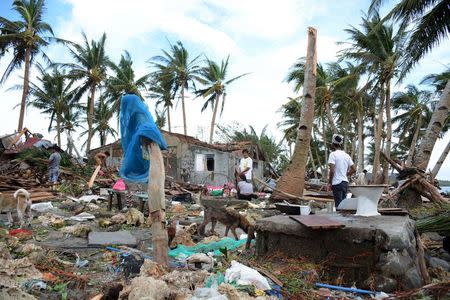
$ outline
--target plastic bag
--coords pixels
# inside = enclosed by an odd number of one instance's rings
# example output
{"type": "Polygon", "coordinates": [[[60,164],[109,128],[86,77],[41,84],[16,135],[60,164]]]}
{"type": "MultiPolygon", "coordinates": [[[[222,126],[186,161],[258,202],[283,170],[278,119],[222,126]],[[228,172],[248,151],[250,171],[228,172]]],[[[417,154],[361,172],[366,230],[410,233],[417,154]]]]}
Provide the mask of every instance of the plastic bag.
{"type": "Polygon", "coordinates": [[[121,140],[124,156],[121,167],[120,172],[121,177],[132,182],[139,182],[146,183],[148,180],[148,176],[150,164],[149,160],[144,159],[142,148],[142,138],[155,142],[163,150],[167,150],[167,145],[160,131],[156,125],[146,105],[137,95],[131,94],[126,94],[121,98],[120,120],[121,140]]]}
{"type": "Polygon", "coordinates": [[[271,288],[267,279],[263,276],[257,271],[240,263],[233,260],[230,268],[226,270],[225,277],[225,282],[230,283],[234,282],[239,285],[253,285],[257,288],[263,290],[270,290],[271,288]]]}

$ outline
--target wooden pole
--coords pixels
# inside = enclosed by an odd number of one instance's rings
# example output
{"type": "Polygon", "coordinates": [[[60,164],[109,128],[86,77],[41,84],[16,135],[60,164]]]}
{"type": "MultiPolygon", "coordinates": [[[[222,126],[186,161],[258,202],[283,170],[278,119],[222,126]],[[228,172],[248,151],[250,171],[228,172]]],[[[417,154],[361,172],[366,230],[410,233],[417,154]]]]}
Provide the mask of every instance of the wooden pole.
{"type": "MultiPolygon", "coordinates": [[[[305,171],[309,150],[314,117],[314,106],[316,89],[317,57],[317,50],[316,46],[317,36],[317,30],[312,27],[308,27],[308,42],[305,68],[304,93],[303,97],[296,144],[294,152],[290,164],[287,169],[278,181],[277,188],[300,198],[303,194],[305,175],[305,171]]],[[[275,191],[272,195],[272,199],[282,199],[286,197],[275,191]]]]}
{"type": "Polygon", "coordinates": [[[155,262],[165,267],[168,267],[168,237],[165,222],[165,204],[164,189],[165,173],[163,159],[159,146],[152,142],[145,145],[150,155],[150,165],[148,185],[148,195],[149,217],[151,221],[151,228],[153,248],[153,255],[155,262]]]}
{"type": "Polygon", "coordinates": [[[101,167],[99,164],[94,171],[88,183],[89,190],[90,189],[91,189],[98,174],[101,168],[101,167]]]}

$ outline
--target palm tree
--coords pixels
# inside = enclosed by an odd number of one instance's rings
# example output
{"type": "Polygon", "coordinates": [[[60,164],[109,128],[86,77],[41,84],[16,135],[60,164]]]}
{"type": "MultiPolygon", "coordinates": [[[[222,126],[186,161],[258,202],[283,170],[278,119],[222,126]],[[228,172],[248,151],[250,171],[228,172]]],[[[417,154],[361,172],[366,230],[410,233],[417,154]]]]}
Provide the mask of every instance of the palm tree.
{"type": "Polygon", "coordinates": [[[120,99],[123,94],[135,94],[142,99],[144,99],[141,92],[146,89],[146,85],[151,74],[147,74],[137,79],[134,72],[130,55],[126,50],[120,60],[118,66],[111,61],[108,65],[115,74],[111,76],[106,80],[106,93],[105,95],[108,99],[108,104],[112,104],[114,110],[119,116],[120,110],[120,99]]]}
{"type": "Polygon", "coordinates": [[[169,76],[174,78],[173,86],[172,90],[180,95],[182,103],[184,134],[187,135],[186,111],[185,106],[185,92],[195,85],[195,81],[199,79],[198,75],[200,72],[200,68],[197,64],[197,61],[200,55],[195,57],[191,60],[189,58],[189,54],[188,52],[179,40],[175,45],[170,44],[170,51],[162,50],[163,54],[162,56],[152,57],[153,65],[159,71],[163,70],[164,72],[160,76],[169,76]],[[168,75],[165,71],[168,69],[170,71],[168,75]]]}
{"type": "Polygon", "coordinates": [[[52,124],[56,121],[57,142],[59,147],[61,147],[61,133],[63,130],[64,116],[68,111],[78,108],[77,89],[72,87],[74,82],[69,80],[64,72],[62,72],[55,67],[54,66],[51,73],[47,72],[42,66],[37,65],[40,74],[37,78],[39,84],[36,84],[30,81],[30,92],[31,98],[28,104],[42,111],[43,114],[50,114],[50,120],[49,131],[53,128],[52,124]]]}
{"type": "Polygon", "coordinates": [[[435,92],[439,95],[441,95],[446,85],[446,84],[450,79],[450,65],[448,65],[446,70],[438,74],[430,74],[426,76],[422,79],[421,84],[428,84],[434,86],[435,90],[435,92]]]}
{"type": "Polygon", "coordinates": [[[282,120],[277,124],[279,128],[286,127],[283,129],[284,135],[283,137],[289,145],[296,143],[297,134],[297,130],[299,126],[299,122],[301,110],[301,103],[299,97],[296,98],[288,97],[289,101],[287,103],[283,104],[280,110],[282,114],[282,120]]]}
{"type": "Polygon", "coordinates": [[[89,152],[93,135],[93,124],[94,114],[95,94],[97,89],[101,84],[105,82],[107,76],[106,71],[107,67],[110,62],[108,57],[105,52],[105,48],[106,34],[104,33],[98,41],[92,40],[89,42],[84,32],[82,34],[84,41],[82,45],[67,41],[63,41],[67,44],[75,63],[61,64],[64,66],[69,68],[69,72],[68,76],[73,79],[83,81],[79,89],[79,95],[89,92],[87,107],[87,112],[88,134],[86,150],[87,154],[89,152]]]}
{"type": "MultiPolygon", "coordinates": [[[[316,107],[323,108],[326,113],[327,119],[328,117],[328,122],[333,132],[333,133],[337,133],[337,130],[334,119],[331,109],[331,103],[333,92],[333,78],[329,75],[332,75],[319,63],[317,64],[316,85],[316,107]]],[[[286,81],[289,83],[294,82],[294,92],[299,92],[304,85],[305,75],[305,58],[300,58],[290,69],[286,78],[286,81]]]]}
{"type": "Polygon", "coordinates": [[[62,127],[61,129],[66,132],[67,142],[67,146],[69,155],[72,155],[74,149],[79,158],[80,155],[75,147],[74,142],[72,137],[74,132],[76,132],[77,128],[83,127],[81,123],[81,115],[85,108],[80,104],[78,102],[76,106],[70,106],[63,114],[62,127]]]}
{"type": "Polygon", "coordinates": [[[13,57],[6,69],[0,81],[1,84],[8,78],[12,71],[21,67],[23,62],[25,63],[24,69],[23,88],[19,120],[18,127],[18,131],[21,131],[23,127],[26,101],[29,91],[30,68],[34,61],[36,55],[40,53],[46,56],[41,52],[43,48],[49,44],[49,39],[48,34],[54,35],[51,26],[47,23],[43,21],[43,13],[45,8],[45,4],[44,0],[17,0],[13,2],[13,9],[20,15],[20,19],[16,21],[12,21],[0,16],[0,55],[12,49],[13,51],[13,57]]]}
{"type": "MultiPolygon", "coordinates": [[[[401,21],[401,26],[405,27],[409,25],[413,25],[413,29],[407,45],[408,50],[405,55],[401,77],[402,79],[422,57],[436,46],[440,44],[448,35],[450,30],[450,13],[448,1],[432,0],[423,0],[419,1],[401,0],[388,14],[386,18],[391,18],[401,21]]],[[[424,170],[427,166],[433,149],[447,117],[450,105],[450,80],[447,80],[441,96],[440,101],[433,113],[425,134],[418,148],[417,153],[414,159],[413,165],[424,170]]],[[[370,11],[378,11],[378,9],[384,1],[382,0],[372,0],[370,11]]]]}
{"type": "Polygon", "coordinates": [[[168,68],[162,69],[152,74],[151,75],[149,84],[148,89],[149,93],[148,94],[149,97],[156,100],[156,107],[164,106],[162,110],[167,114],[168,131],[171,132],[171,125],[170,110],[173,106],[174,93],[172,89],[174,80],[173,75],[168,68]]]}
{"type": "MultiPolygon", "coordinates": [[[[412,33],[406,47],[408,50],[405,54],[404,66],[402,73],[402,77],[411,70],[412,66],[414,65],[435,47],[439,45],[442,41],[450,32],[450,11],[448,1],[440,0],[401,0],[384,18],[389,19],[400,20],[402,28],[413,24],[412,33]]],[[[376,13],[385,0],[373,0],[369,9],[370,13],[376,13]]]]}
{"type": "Polygon", "coordinates": [[[408,85],[406,88],[406,92],[398,92],[394,94],[392,99],[394,111],[397,115],[393,118],[393,122],[398,124],[398,128],[394,132],[399,135],[400,143],[402,143],[409,146],[409,150],[405,165],[410,167],[420,134],[421,129],[423,129],[426,121],[430,119],[431,115],[430,105],[432,100],[432,93],[425,90],[419,90],[415,85],[408,85]],[[407,133],[415,132],[411,135],[410,133],[407,137],[407,133]]]}
{"type": "MultiPolygon", "coordinates": [[[[406,31],[401,27],[395,32],[392,24],[387,24],[381,19],[377,12],[374,12],[370,18],[366,16],[362,18],[362,31],[354,27],[345,30],[350,36],[350,47],[342,52],[342,57],[357,61],[358,63],[366,65],[367,69],[367,73],[374,75],[376,83],[376,88],[379,92],[379,114],[375,132],[375,152],[373,172],[375,180],[378,173],[380,157],[380,151],[383,121],[383,114],[386,113],[386,138],[385,151],[388,156],[390,156],[392,131],[391,108],[391,81],[398,73],[400,69],[401,58],[404,53],[404,47],[406,35],[406,31]]],[[[385,181],[389,180],[387,175],[388,169],[387,161],[383,167],[385,181]]]]}
{"type": "Polygon", "coordinates": [[[207,66],[201,69],[200,75],[201,81],[200,81],[205,87],[202,89],[196,91],[197,96],[201,96],[206,99],[206,100],[201,110],[203,112],[210,104],[213,110],[213,114],[211,122],[209,142],[212,144],[217,111],[219,106],[220,98],[222,96],[221,114],[222,115],[225,103],[226,91],[227,86],[234,81],[244,76],[250,74],[248,73],[242,74],[226,81],[228,69],[229,55],[226,59],[222,61],[220,66],[213,61],[207,58],[206,61],[207,66]]]}
{"type": "MultiPolygon", "coordinates": [[[[115,111],[113,107],[109,106],[104,97],[101,96],[95,108],[94,113],[93,123],[92,134],[99,133],[100,145],[105,147],[108,135],[116,136],[117,134],[116,130],[112,127],[111,127],[109,123],[115,111]]],[[[85,131],[82,135],[89,134],[89,131],[85,131]]]]}

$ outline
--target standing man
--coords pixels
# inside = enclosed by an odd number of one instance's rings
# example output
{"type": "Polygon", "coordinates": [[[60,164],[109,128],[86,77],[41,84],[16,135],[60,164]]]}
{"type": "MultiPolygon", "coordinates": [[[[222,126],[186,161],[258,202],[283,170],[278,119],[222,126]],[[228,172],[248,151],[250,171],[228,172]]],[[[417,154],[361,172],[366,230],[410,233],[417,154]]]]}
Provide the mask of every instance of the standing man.
{"type": "Polygon", "coordinates": [[[335,202],[336,209],[344,198],[345,199],[347,195],[348,183],[349,182],[348,177],[355,173],[356,171],[354,164],[350,156],[340,148],[343,142],[343,136],[336,134],[334,134],[332,138],[332,146],[333,152],[330,154],[328,162],[329,166],[329,178],[327,187],[328,191],[332,190],[335,202]]]}
{"type": "Polygon", "coordinates": [[[243,149],[245,150],[242,150],[243,158],[241,158],[239,165],[239,172],[238,177],[241,177],[243,174],[246,178],[246,181],[250,183],[252,179],[252,172],[253,162],[251,158],[249,156],[249,152],[247,149],[243,149]]]}
{"type": "Polygon", "coordinates": [[[52,190],[54,189],[54,185],[56,185],[57,184],[60,171],[59,169],[61,160],[61,156],[56,145],[53,145],[51,149],[52,149],[53,153],[49,156],[48,164],[49,180],[52,184],[52,190]]]}

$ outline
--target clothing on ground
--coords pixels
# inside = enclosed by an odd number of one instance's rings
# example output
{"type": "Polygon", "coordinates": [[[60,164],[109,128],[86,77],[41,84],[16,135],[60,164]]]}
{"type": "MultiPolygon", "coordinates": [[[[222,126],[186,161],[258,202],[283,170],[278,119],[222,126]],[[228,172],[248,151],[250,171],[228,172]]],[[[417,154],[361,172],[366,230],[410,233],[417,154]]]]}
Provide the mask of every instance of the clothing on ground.
{"type": "Polygon", "coordinates": [[[120,118],[121,140],[124,156],[120,171],[120,176],[125,179],[132,182],[147,182],[150,164],[149,158],[143,158],[142,141],[144,139],[155,142],[163,150],[167,149],[167,145],[159,129],[156,125],[145,103],[137,96],[133,94],[125,94],[121,100],[120,118]]]}
{"type": "Polygon", "coordinates": [[[349,182],[343,181],[342,182],[336,185],[332,185],[332,190],[335,202],[335,206],[337,209],[339,205],[342,201],[344,199],[347,197],[348,183],[349,182]]]}
{"type": "Polygon", "coordinates": [[[331,153],[329,157],[328,164],[334,164],[335,168],[334,175],[332,179],[332,185],[337,185],[343,181],[348,182],[347,173],[350,167],[354,164],[350,156],[345,152],[341,150],[336,150],[332,152],[331,153]]]}
{"type": "Polygon", "coordinates": [[[246,168],[250,168],[249,169],[245,174],[247,180],[251,180],[252,176],[253,162],[251,158],[249,157],[245,158],[241,158],[239,166],[240,172],[243,172],[246,168]]]}

